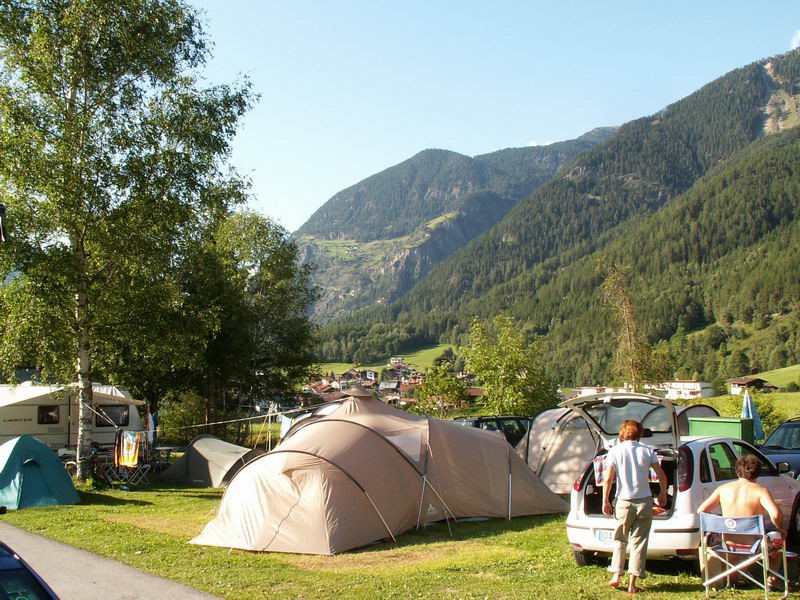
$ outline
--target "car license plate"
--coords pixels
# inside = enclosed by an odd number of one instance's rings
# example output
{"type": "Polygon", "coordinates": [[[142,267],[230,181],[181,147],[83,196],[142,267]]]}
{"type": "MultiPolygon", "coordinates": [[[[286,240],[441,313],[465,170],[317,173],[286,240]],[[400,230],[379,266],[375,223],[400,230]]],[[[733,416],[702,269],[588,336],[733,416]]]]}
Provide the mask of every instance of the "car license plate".
{"type": "Polygon", "coordinates": [[[595,533],[597,540],[601,542],[613,542],[613,537],[614,533],[613,530],[606,530],[602,529],[600,530],[596,530],[595,533]]]}

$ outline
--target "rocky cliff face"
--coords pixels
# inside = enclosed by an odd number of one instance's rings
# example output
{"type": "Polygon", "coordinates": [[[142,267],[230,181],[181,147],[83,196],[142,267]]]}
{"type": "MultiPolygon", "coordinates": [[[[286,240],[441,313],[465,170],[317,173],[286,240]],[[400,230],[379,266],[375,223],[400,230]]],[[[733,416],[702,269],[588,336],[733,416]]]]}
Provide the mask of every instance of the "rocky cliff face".
{"type": "Polygon", "coordinates": [[[301,236],[301,261],[315,264],[314,282],[321,288],[321,297],[314,309],[314,316],[321,322],[327,322],[358,308],[376,303],[390,303],[405,294],[437,265],[471,240],[501,220],[515,203],[511,200],[490,192],[480,192],[467,196],[460,207],[422,228],[409,237],[379,242],[361,243],[351,240],[323,240],[301,236]]]}

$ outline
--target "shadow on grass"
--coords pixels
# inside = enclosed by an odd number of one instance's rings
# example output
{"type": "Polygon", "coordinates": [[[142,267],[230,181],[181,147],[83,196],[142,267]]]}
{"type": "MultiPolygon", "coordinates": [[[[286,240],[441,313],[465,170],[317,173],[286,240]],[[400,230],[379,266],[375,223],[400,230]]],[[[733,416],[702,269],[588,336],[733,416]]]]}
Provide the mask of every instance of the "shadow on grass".
{"type": "Polygon", "coordinates": [[[384,541],[348,551],[353,554],[379,552],[402,547],[423,546],[442,542],[478,540],[510,533],[521,532],[557,521],[563,521],[566,515],[560,514],[526,517],[518,517],[510,520],[497,518],[474,520],[468,520],[464,519],[457,522],[450,520],[449,530],[446,520],[430,524],[423,528],[410,530],[398,536],[396,542],[384,541]]]}
{"type": "Polygon", "coordinates": [[[148,506],[154,504],[151,502],[133,498],[122,498],[110,495],[100,491],[95,491],[79,490],[79,494],[81,499],[81,504],[115,506],[148,506]]]}
{"type": "Polygon", "coordinates": [[[158,482],[144,485],[141,489],[144,491],[168,495],[172,495],[191,498],[221,499],[224,490],[215,488],[189,487],[185,485],[158,482]]]}

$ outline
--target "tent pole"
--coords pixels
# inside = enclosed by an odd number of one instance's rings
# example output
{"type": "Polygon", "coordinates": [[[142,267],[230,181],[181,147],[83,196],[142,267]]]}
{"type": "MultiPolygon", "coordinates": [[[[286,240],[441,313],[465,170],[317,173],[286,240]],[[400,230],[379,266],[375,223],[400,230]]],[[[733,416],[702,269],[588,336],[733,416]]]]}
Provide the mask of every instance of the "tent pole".
{"type": "Polygon", "coordinates": [[[419,529],[420,525],[421,517],[423,506],[425,490],[427,483],[427,476],[424,474],[422,477],[422,487],[420,500],[418,512],[418,517],[416,525],[416,529],[419,529]]]}
{"type": "MultiPolygon", "coordinates": [[[[430,450],[429,443],[426,443],[426,450],[424,464],[424,471],[421,473],[422,477],[422,487],[416,528],[419,529],[420,525],[422,512],[423,508],[426,485],[428,485],[427,477],[428,461],[430,450]]],[[[430,419],[426,416],[426,422],[428,426],[427,433],[428,437],[430,434],[430,419]]]]}
{"type": "Polygon", "coordinates": [[[511,453],[511,447],[509,444],[508,455],[507,453],[508,459],[508,519],[511,520],[512,516],[512,476],[511,453]]]}

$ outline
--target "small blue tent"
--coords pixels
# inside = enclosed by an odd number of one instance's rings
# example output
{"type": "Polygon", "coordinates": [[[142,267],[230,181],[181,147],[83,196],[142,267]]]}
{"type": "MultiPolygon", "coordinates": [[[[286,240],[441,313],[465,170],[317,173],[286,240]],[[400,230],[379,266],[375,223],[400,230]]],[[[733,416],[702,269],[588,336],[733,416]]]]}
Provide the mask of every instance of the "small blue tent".
{"type": "Polygon", "coordinates": [[[48,446],[32,436],[25,435],[7,441],[0,446],[0,504],[10,509],[15,509],[33,506],[48,506],[62,504],[74,504],[80,501],[71,479],[54,452],[48,446]]]}

